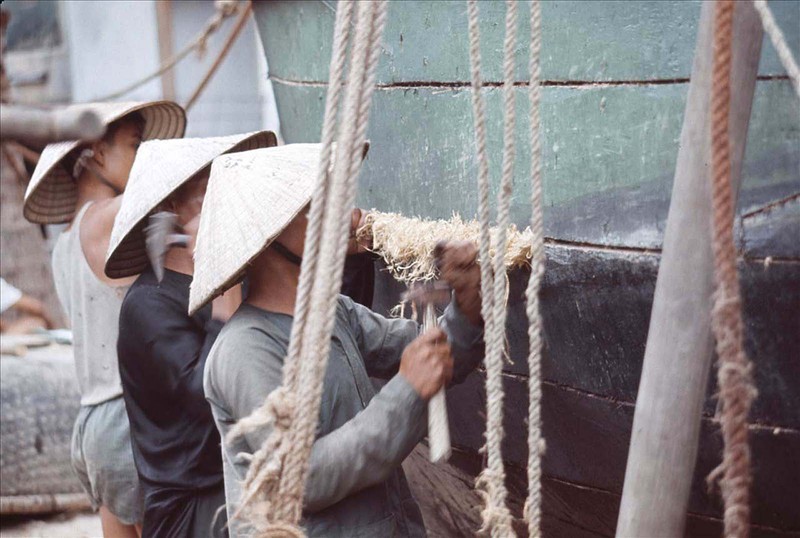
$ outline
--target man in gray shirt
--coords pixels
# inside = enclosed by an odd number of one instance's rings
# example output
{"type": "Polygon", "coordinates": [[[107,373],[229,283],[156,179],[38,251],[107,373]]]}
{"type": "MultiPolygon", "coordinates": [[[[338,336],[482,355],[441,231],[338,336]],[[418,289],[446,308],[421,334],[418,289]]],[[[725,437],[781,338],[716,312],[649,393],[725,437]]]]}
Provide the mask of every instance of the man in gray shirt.
{"type": "MultiPolygon", "coordinates": [[[[453,299],[440,321],[441,327],[419,335],[419,327],[413,320],[384,318],[342,296],[339,300],[319,416],[318,434],[312,450],[302,523],[308,535],[332,537],[426,536],[421,514],[409,490],[400,464],[427,432],[426,403],[443,385],[463,380],[483,357],[482,324],[480,314],[480,276],[473,243],[444,243],[439,249],[441,278],[453,286],[453,299]],[[379,392],[374,389],[370,377],[389,380],[379,392]]],[[[288,349],[306,226],[306,211],[302,211],[261,243],[263,248],[246,269],[249,285],[248,299],[224,327],[208,357],[204,382],[205,392],[223,440],[237,421],[251,414],[281,384],[283,361],[288,349]]],[[[236,514],[241,496],[240,482],[246,475],[249,458],[266,439],[270,431],[266,427],[222,447],[229,515],[236,514]]],[[[232,537],[249,534],[240,521],[231,520],[232,537]]],[[[205,253],[198,243],[195,262],[201,265],[205,253]]],[[[205,204],[214,195],[214,169],[205,204]]],[[[273,207],[269,200],[254,197],[265,207],[273,207]]],[[[227,207],[226,215],[238,214],[227,207]]]]}

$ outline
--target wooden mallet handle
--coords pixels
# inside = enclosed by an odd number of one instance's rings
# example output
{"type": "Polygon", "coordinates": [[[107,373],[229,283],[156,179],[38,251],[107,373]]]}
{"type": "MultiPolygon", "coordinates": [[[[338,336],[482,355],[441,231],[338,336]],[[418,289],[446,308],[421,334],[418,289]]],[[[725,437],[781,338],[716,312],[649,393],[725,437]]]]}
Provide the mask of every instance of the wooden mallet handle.
{"type": "MultiPolygon", "coordinates": [[[[430,454],[430,461],[434,463],[448,459],[451,452],[451,444],[449,432],[449,426],[445,393],[445,388],[443,387],[429,400],[428,419],[428,431],[430,454]]],[[[433,303],[427,303],[423,315],[423,333],[437,324],[435,309],[433,303]]]]}

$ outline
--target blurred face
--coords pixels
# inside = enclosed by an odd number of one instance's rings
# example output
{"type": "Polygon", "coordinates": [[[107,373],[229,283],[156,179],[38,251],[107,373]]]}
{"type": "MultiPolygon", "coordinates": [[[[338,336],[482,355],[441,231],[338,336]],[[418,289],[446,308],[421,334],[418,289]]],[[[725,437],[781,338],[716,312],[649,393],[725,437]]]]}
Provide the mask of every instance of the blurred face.
{"type": "Polygon", "coordinates": [[[209,170],[207,169],[197,174],[169,198],[168,203],[169,210],[177,215],[179,224],[185,226],[191,221],[199,219],[200,214],[209,179],[209,170]]]}
{"type": "Polygon", "coordinates": [[[293,253],[299,256],[303,255],[304,246],[306,231],[308,223],[308,214],[309,206],[306,206],[294,219],[280,235],[275,239],[287,248],[293,253]]]}
{"type": "Polygon", "coordinates": [[[93,159],[98,166],[103,176],[120,191],[124,191],[139,146],[142,140],[142,125],[138,122],[121,120],[113,135],[107,139],[101,140],[93,144],[94,155],[93,159]]]}

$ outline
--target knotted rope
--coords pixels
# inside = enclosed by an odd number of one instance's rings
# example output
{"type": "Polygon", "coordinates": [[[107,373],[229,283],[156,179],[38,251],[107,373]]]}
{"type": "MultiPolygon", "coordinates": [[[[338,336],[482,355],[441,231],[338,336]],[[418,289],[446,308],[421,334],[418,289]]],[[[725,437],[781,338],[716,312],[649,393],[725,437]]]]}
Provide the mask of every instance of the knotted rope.
{"type": "Polygon", "coordinates": [[[529,322],[528,336],[529,340],[528,367],[529,371],[528,444],[529,449],[527,475],[528,479],[528,496],[524,511],[530,538],[540,537],[541,509],[541,458],[545,448],[545,444],[541,432],[541,389],[542,323],[540,309],[539,292],[545,268],[540,133],[540,105],[541,97],[540,74],[541,26],[541,6],[539,0],[533,0],[531,4],[530,23],[530,39],[529,76],[531,172],[531,271],[526,292],[526,311],[529,322]]]}
{"type": "Polygon", "coordinates": [[[737,270],[737,258],[733,235],[733,223],[736,204],[731,187],[730,146],[728,125],[730,109],[730,83],[734,0],[718,0],[715,7],[714,46],[711,99],[712,173],[712,245],[716,286],[712,316],[712,327],[717,343],[719,396],[721,405],[720,420],[724,443],[722,464],[708,477],[712,481],[722,474],[720,485],[724,502],[724,532],[726,537],[743,538],[749,536],[749,492],[751,479],[747,421],[751,404],[756,394],[752,379],[752,365],[744,352],[740,288],[737,270]]]}
{"type": "Polygon", "coordinates": [[[285,361],[282,386],[270,395],[263,406],[234,428],[232,436],[269,424],[273,429],[265,444],[254,454],[243,487],[243,501],[240,510],[251,521],[258,536],[303,536],[303,531],[299,526],[311,450],[315,437],[320,403],[347,242],[349,238],[350,208],[354,203],[357,176],[360,165],[380,49],[379,45],[386,17],[387,4],[385,0],[357,3],[352,0],[343,0],[338,4],[330,69],[330,76],[322,134],[322,148],[318,173],[318,183],[312,200],[289,350],[285,361]],[[341,122],[338,130],[335,162],[330,173],[335,129],[354,10],[356,21],[351,53],[351,66],[347,81],[341,122]]]}
{"type": "Polygon", "coordinates": [[[498,194],[497,227],[495,256],[490,259],[489,183],[484,105],[481,93],[479,17],[478,0],[468,0],[468,21],[469,27],[472,100],[478,169],[478,211],[481,228],[479,247],[480,259],[486,261],[492,259],[492,263],[481,263],[482,316],[484,321],[487,407],[486,446],[487,465],[478,478],[477,485],[482,491],[485,503],[482,513],[483,522],[481,532],[496,537],[513,536],[512,519],[506,503],[505,473],[501,450],[503,435],[503,400],[502,371],[505,346],[505,279],[500,276],[505,274],[504,255],[511,192],[513,183],[515,109],[514,111],[514,49],[516,42],[516,0],[506,0],[506,34],[504,48],[504,135],[503,168],[500,190],[498,194]]]}
{"type": "Polygon", "coordinates": [[[796,93],[800,98],[800,69],[797,64],[787,43],[782,31],[776,22],[766,0],[753,0],[754,6],[760,17],[764,29],[770,38],[781,62],[794,87],[796,93]]]}

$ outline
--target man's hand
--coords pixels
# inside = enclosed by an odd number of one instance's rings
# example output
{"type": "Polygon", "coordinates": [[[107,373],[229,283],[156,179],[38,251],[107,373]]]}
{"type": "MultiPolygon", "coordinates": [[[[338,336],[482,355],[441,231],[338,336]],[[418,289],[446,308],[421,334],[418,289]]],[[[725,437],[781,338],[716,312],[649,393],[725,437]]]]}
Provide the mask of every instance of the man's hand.
{"type": "Polygon", "coordinates": [[[357,233],[365,224],[368,213],[360,208],[355,208],[351,214],[351,218],[350,237],[348,243],[347,255],[352,255],[365,252],[371,248],[371,238],[359,238],[357,233]]]}
{"type": "Polygon", "coordinates": [[[445,332],[438,327],[430,330],[419,336],[406,347],[402,354],[399,372],[408,381],[423,400],[427,401],[451,380],[453,372],[453,360],[445,332]]]}
{"type": "Polygon", "coordinates": [[[190,237],[186,247],[193,255],[195,249],[197,236],[199,228],[200,218],[200,213],[199,213],[182,226],[182,232],[190,237]]]}
{"type": "Polygon", "coordinates": [[[435,256],[442,280],[448,282],[455,292],[455,300],[461,312],[475,326],[482,324],[480,287],[481,275],[477,260],[478,251],[475,245],[469,241],[440,242],[433,251],[435,256]]]}

